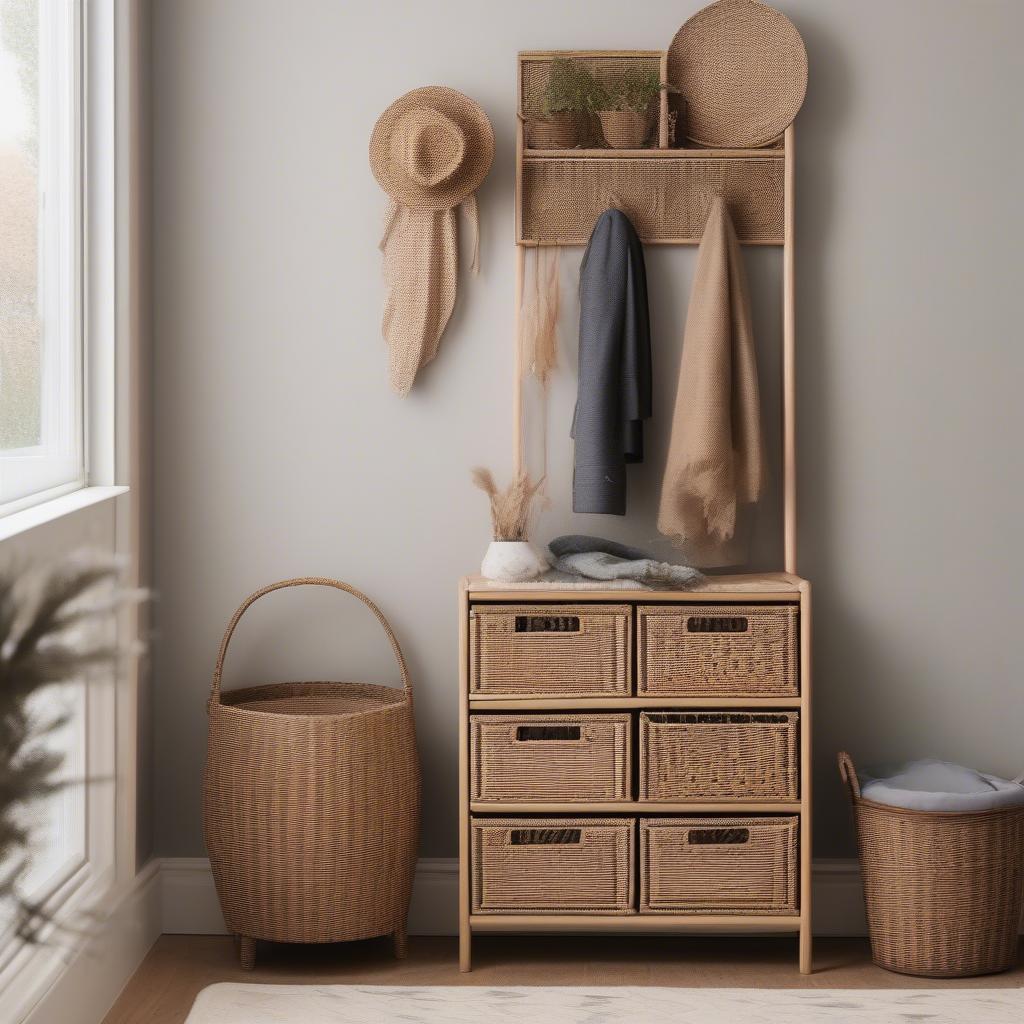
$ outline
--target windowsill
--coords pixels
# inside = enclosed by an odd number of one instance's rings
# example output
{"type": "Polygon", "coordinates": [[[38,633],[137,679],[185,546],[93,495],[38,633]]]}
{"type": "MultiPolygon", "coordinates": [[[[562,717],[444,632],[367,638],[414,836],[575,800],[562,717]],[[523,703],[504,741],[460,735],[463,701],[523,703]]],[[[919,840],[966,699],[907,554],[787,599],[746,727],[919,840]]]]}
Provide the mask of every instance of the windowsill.
{"type": "Polygon", "coordinates": [[[9,514],[0,519],[0,543],[18,535],[93,505],[113,499],[128,492],[128,486],[87,486],[33,506],[9,514]]]}

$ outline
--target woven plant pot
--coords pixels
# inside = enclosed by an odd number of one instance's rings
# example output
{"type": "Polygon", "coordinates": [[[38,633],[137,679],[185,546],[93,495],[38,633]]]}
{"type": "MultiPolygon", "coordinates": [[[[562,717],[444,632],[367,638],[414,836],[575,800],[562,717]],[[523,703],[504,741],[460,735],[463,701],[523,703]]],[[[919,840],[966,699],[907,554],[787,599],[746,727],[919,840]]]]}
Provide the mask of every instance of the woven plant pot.
{"type": "Polygon", "coordinates": [[[598,111],[602,134],[609,147],[617,149],[642,149],[651,129],[651,118],[647,112],[641,113],[631,110],[598,111]]]}
{"type": "Polygon", "coordinates": [[[1024,806],[978,812],[929,812],[897,808],[862,798],[857,774],[847,753],[838,754],[840,776],[850,789],[859,846],[867,915],[874,963],[897,973],[930,977],[962,977],[1002,972],[1016,965],[1024,886],[1024,806]]]}
{"type": "Polygon", "coordinates": [[[420,772],[414,732],[411,681],[398,643],[383,613],[366,596],[343,582],[324,578],[300,578],[275,583],[254,593],[237,609],[225,633],[216,662],[209,705],[209,735],[204,787],[204,834],[224,918],[229,929],[239,937],[242,967],[254,967],[254,939],[306,943],[326,943],[392,935],[398,957],[405,954],[407,915],[417,851],[420,803],[420,772]],[[276,590],[302,585],[333,587],[359,599],[371,610],[387,635],[399,666],[402,689],[367,683],[287,682],[221,692],[224,656],[240,618],[257,599],[276,590]]]}
{"type": "Polygon", "coordinates": [[[557,112],[546,118],[532,117],[527,119],[526,124],[527,145],[531,149],[570,149],[576,147],[580,140],[580,117],[572,112],[557,112]]]}

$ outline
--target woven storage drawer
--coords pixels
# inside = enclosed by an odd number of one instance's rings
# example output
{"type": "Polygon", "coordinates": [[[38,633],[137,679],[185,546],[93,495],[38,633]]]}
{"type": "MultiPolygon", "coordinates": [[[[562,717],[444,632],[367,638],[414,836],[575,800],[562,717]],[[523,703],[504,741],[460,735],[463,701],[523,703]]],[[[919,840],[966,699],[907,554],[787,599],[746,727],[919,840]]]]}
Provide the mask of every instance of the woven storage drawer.
{"type": "Polygon", "coordinates": [[[798,610],[796,605],[719,605],[645,606],[638,609],[638,690],[643,695],[756,696],[793,696],[798,694],[798,610]]]}
{"type": "Polygon", "coordinates": [[[640,715],[640,800],[697,800],[778,801],[798,799],[798,712],[653,712],[640,715]]]}
{"type": "Polygon", "coordinates": [[[622,801],[630,799],[630,716],[626,714],[552,715],[475,715],[470,718],[471,799],[477,801],[530,801],[563,803],[577,801],[622,801]]]}
{"type": "Polygon", "coordinates": [[[471,693],[500,695],[578,696],[627,695],[630,691],[629,669],[631,636],[630,607],[622,605],[475,605],[470,614],[470,673],[471,693]]]}
{"type": "Polygon", "coordinates": [[[640,912],[790,914],[797,913],[798,821],[797,817],[768,817],[646,818],[640,820],[641,880],[640,912]]]}
{"type": "Polygon", "coordinates": [[[502,913],[585,912],[607,914],[633,913],[635,819],[472,819],[472,897],[473,913],[502,913]]]}

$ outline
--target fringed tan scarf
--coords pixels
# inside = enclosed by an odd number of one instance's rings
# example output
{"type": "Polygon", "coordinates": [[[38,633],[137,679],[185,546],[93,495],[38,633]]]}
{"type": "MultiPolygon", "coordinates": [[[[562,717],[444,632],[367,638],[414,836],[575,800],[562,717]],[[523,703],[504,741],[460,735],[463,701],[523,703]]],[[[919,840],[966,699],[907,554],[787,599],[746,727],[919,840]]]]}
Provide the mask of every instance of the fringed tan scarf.
{"type": "MultiPolygon", "coordinates": [[[[382,333],[389,350],[389,373],[391,386],[401,396],[407,395],[419,370],[437,356],[440,341],[454,308],[458,275],[458,230],[456,209],[433,210],[415,209],[392,201],[380,247],[383,257],[383,271],[388,292],[382,319],[382,333]]],[[[462,204],[472,232],[471,270],[475,275],[479,267],[479,227],[476,197],[472,195],[462,204]]]]}
{"type": "Polygon", "coordinates": [[[758,380],[747,285],[737,237],[723,198],[713,200],[701,243],[687,318],[669,451],[661,492],[658,529],[694,557],[699,565],[723,564],[738,561],[735,549],[730,544],[736,531],[738,509],[760,499],[767,478],[761,428],[758,380]]]}
{"type": "Polygon", "coordinates": [[[541,246],[533,248],[532,272],[529,276],[524,294],[521,315],[521,328],[522,364],[538,381],[545,390],[558,361],[558,322],[560,310],[560,251],[558,247],[541,246]]]}

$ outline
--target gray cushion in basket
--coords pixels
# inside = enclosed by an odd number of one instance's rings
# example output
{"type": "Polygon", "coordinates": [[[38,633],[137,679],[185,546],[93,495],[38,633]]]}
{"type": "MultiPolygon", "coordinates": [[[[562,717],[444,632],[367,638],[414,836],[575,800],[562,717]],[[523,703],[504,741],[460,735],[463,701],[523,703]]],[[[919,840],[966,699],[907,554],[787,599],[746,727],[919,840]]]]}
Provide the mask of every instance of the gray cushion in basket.
{"type": "Polygon", "coordinates": [[[970,812],[1024,805],[1024,785],[949,763],[933,760],[919,760],[905,764],[879,778],[863,773],[860,777],[862,798],[892,806],[927,811],[949,811],[970,812]]]}

